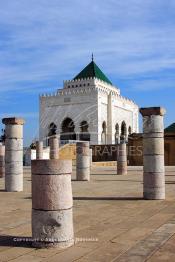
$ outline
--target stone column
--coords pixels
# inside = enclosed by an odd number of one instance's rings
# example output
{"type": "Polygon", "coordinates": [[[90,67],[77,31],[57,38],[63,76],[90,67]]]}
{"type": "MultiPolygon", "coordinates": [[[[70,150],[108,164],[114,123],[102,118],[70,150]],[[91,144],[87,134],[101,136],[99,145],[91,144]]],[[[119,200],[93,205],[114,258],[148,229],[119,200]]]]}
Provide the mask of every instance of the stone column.
{"type": "Polygon", "coordinates": [[[6,135],[5,144],[5,190],[9,192],[22,191],[23,191],[23,130],[24,120],[20,118],[5,118],[1,121],[6,125],[5,128],[5,137],[6,135]]]}
{"type": "Polygon", "coordinates": [[[89,181],[90,179],[90,159],[89,146],[89,142],[77,142],[76,147],[76,174],[77,180],[82,181],[89,181]]]}
{"type": "Polygon", "coordinates": [[[49,247],[56,246],[64,248],[71,246],[74,242],[73,224],[72,209],[73,204],[72,197],[71,176],[72,170],[72,160],[61,160],[54,159],[50,160],[33,160],[32,163],[32,238],[40,240],[32,244],[36,247],[49,247]]]}
{"type": "Polygon", "coordinates": [[[90,168],[92,165],[92,149],[90,147],[89,151],[90,157],[90,168]]]}
{"type": "Polygon", "coordinates": [[[164,128],[163,117],[166,112],[164,108],[158,107],[153,107],[149,108],[141,108],[140,111],[143,117],[143,161],[144,165],[143,182],[143,193],[144,199],[150,199],[154,200],[159,199],[165,199],[165,178],[164,155],[164,128]]]}
{"type": "Polygon", "coordinates": [[[43,159],[43,141],[36,141],[36,159],[43,159]]]}
{"type": "Polygon", "coordinates": [[[118,146],[117,155],[117,175],[127,175],[127,153],[126,144],[123,140],[118,146]]]}
{"type": "Polygon", "coordinates": [[[59,139],[58,135],[54,135],[49,138],[50,152],[50,159],[58,159],[59,157],[59,139]]]}
{"type": "Polygon", "coordinates": [[[5,146],[4,145],[0,145],[0,178],[3,178],[5,175],[5,146]]]}

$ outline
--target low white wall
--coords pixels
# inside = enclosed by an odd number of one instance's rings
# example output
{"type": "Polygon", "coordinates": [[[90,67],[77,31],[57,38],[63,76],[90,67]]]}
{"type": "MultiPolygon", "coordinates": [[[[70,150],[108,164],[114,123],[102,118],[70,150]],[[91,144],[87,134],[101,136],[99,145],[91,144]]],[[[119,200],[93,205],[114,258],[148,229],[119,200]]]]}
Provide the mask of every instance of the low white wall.
{"type": "MultiPolygon", "coordinates": [[[[36,158],[36,150],[34,149],[30,149],[30,148],[25,151],[27,152],[24,152],[24,166],[31,166],[31,160],[35,160],[36,158]]],[[[50,153],[50,147],[47,147],[43,149],[43,159],[49,159],[50,153]]]]}

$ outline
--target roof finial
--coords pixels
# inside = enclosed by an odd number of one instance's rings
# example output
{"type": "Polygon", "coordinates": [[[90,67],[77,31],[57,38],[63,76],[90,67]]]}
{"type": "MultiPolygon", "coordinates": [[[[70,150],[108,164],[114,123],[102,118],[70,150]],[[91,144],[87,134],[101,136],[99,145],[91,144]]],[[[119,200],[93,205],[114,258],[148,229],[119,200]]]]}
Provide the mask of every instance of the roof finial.
{"type": "Polygon", "coordinates": [[[92,52],[92,63],[94,60],[94,56],[92,52]]]}

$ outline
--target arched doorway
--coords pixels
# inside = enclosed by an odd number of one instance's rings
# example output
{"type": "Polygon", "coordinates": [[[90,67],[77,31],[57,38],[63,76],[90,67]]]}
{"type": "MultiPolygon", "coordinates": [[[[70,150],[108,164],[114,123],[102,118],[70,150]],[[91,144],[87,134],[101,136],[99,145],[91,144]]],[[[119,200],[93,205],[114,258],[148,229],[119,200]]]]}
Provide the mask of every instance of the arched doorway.
{"type": "Polygon", "coordinates": [[[57,125],[53,122],[49,125],[48,130],[48,136],[46,140],[46,145],[49,146],[49,138],[52,136],[57,134],[57,125]]]}
{"type": "Polygon", "coordinates": [[[106,130],[107,128],[105,120],[102,124],[102,129],[101,140],[102,144],[106,144],[106,130]]]}
{"type": "Polygon", "coordinates": [[[62,123],[61,128],[61,132],[60,139],[63,140],[76,140],[76,135],[75,130],[74,132],[75,126],[73,120],[70,118],[65,118],[62,123]]]}
{"type": "Polygon", "coordinates": [[[121,133],[120,140],[122,141],[126,141],[127,135],[127,127],[125,121],[123,121],[121,125],[121,133]]]}
{"type": "Polygon", "coordinates": [[[115,126],[115,144],[118,144],[119,142],[119,126],[117,123],[115,126]]]}
{"type": "Polygon", "coordinates": [[[88,121],[82,121],[80,124],[80,132],[79,139],[83,141],[90,141],[90,135],[88,130],[89,126],[87,122],[88,121]]]}

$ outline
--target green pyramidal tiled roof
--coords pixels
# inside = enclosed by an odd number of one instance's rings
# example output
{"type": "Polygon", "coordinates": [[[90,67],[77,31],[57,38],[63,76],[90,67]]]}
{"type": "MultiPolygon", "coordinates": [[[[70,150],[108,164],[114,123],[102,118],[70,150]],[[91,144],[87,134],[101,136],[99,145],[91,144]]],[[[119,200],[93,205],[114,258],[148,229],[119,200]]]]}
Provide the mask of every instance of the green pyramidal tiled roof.
{"type": "Polygon", "coordinates": [[[164,131],[167,132],[175,132],[175,123],[172,124],[166,128],[165,129],[164,131]]]}
{"type": "Polygon", "coordinates": [[[76,76],[75,76],[73,80],[84,79],[92,77],[94,78],[94,77],[99,79],[111,85],[112,85],[112,83],[105,75],[101,70],[95,63],[96,62],[92,61],[76,76]]]}

